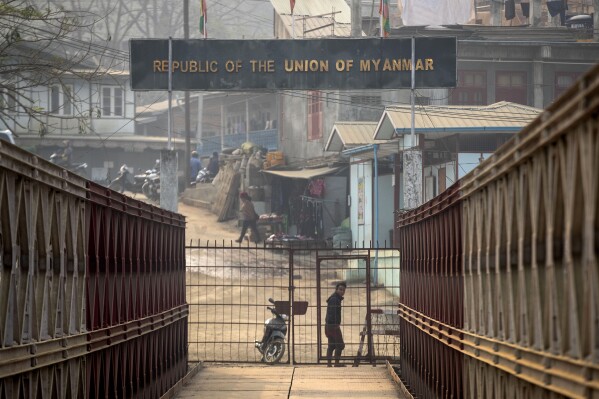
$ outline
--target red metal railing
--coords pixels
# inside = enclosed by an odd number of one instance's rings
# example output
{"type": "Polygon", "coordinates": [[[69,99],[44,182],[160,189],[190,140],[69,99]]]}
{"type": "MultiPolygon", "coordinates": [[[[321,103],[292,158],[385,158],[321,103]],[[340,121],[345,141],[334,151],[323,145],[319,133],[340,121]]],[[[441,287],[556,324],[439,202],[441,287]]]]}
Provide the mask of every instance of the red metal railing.
{"type": "Polygon", "coordinates": [[[75,397],[159,397],[185,375],[187,368],[187,306],[185,299],[184,218],[127,197],[87,181],[14,146],[0,142],[0,398],[75,397]]]}
{"type": "Polygon", "coordinates": [[[526,128],[447,192],[415,210],[398,215],[396,227],[402,258],[402,283],[399,309],[401,325],[401,373],[404,380],[418,397],[591,397],[599,394],[599,276],[597,257],[599,185],[596,180],[599,166],[599,69],[598,65],[526,128]]]}

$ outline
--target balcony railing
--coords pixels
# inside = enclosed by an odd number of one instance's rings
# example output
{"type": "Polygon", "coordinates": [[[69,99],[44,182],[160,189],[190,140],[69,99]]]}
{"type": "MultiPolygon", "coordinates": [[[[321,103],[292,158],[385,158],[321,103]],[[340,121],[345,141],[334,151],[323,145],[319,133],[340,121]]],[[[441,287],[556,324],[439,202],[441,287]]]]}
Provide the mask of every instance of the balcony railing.
{"type": "MultiPolygon", "coordinates": [[[[219,152],[225,148],[239,148],[244,142],[248,141],[248,136],[245,132],[238,134],[233,134],[203,138],[199,144],[197,150],[201,156],[210,155],[214,152],[219,152]]],[[[249,132],[249,141],[257,145],[264,147],[269,150],[278,150],[278,129],[272,129],[270,130],[265,130],[249,132]]]]}

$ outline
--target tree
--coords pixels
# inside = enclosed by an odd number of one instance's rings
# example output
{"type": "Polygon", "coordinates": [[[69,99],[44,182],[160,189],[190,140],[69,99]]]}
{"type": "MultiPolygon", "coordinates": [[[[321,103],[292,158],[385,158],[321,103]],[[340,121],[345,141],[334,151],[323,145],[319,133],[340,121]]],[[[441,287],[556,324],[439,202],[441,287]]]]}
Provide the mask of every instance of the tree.
{"type": "MultiPolygon", "coordinates": [[[[104,73],[105,68],[99,68],[91,59],[106,58],[113,59],[106,48],[74,39],[71,35],[75,32],[94,30],[89,15],[81,11],[73,12],[62,9],[36,6],[25,0],[3,0],[0,4],[0,122],[7,127],[16,124],[23,128],[33,119],[39,122],[39,133],[43,135],[47,128],[45,116],[54,111],[40,106],[39,95],[41,88],[56,87],[57,92],[66,99],[66,103],[73,107],[79,106],[67,81],[76,77],[87,79],[92,79],[104,73]]],[[[92,117],[90,109],[71,113],[74,115],[92,117]]]]}

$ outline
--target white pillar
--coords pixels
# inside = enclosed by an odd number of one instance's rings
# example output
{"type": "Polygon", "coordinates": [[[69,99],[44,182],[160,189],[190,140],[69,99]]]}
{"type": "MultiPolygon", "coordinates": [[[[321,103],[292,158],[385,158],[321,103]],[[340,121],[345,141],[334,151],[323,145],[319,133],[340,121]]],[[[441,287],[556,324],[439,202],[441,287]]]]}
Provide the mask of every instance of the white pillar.
{"type": "Polygon", "coordinates": [[[408,136],[404,136],[404,147],[406,148],[403,153],[403,191],[404,199],[403,203],[404,209],[414,209],[422,204],[422,173],[423,163],[422,152],[418,148],[414,146],[416,143],[405,144],[409,142],[408,136]]]}
{"type": "Polygon", "coordinates": [[[224,142],[225,126],[224,105],[225,104],[221,103],[220,112],[221,110],[221,127],[220,131],[221,145],[221,151],[224,150],[224,142]]]}
{"type": "Polygon", "coordinates": [[[203,93],[199,91],[198,96],[198,100],[197,121],[197,142],[203,144],[202,140],[203,136],[203,93]]]}
{"type": "Polygon", "coordinates": [[[249,131],[250,133],[250,125],[249,106],[249,102],[247,98],[246,97],[245,104],[245,109],[246,117],[245,126],[246,138],[246,142],[249,142],[250,140],[249,131]]]}
{"type": "Polygon", "coordinates": [[[543,81],[543,63],[541,60],[533,61],[533,104],[535,108],[544,109],[544,95],[543,88],[544,90],[543,81]]]}
{"type": "Polygon", "coordinates": [[[178,158],[175,150],[161,150],[160,175],[160,207],[173,212],[178,212],[178,158]]]}

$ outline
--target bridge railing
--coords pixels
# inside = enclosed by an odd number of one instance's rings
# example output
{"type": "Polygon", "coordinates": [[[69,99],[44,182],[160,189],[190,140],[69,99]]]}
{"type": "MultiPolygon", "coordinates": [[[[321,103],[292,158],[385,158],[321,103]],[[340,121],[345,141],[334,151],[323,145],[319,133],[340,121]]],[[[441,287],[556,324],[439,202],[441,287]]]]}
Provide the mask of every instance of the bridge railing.
{"type": "Polygon", "coordinates": [[[414,390],[425,397],[452,395],[456,397],[475,397],[492,393],[510,398],[518,394],[537,397],[599,395],[599,276],[597,262],[599,244],[599,220],[597,216],[599,200],[599,67],[595,67],[538,118],[476,169],[458,182],[456,189],[416,209],[398,216],[397,225],[402,256],[402,288],[400,301],[402,341],[402,375],[414,390]]]}
{"type": "Polygon", "coordinates": [[[0,141],[0,398],[71,397],[158,397],[185,375],[187,367],[187,307],[185,300],[184,217],[148,205],[89,182],[12,145],[0,141]]]}

